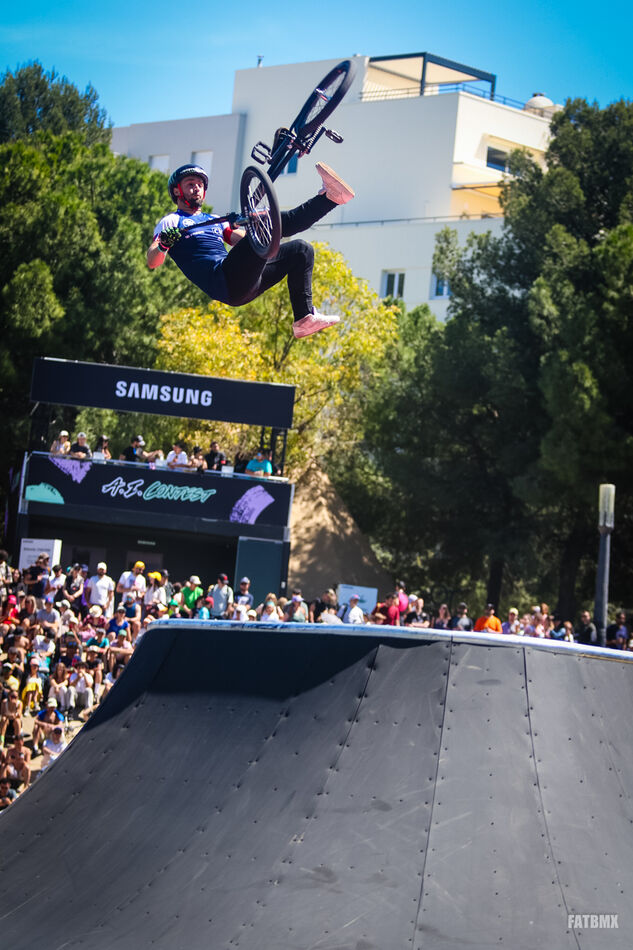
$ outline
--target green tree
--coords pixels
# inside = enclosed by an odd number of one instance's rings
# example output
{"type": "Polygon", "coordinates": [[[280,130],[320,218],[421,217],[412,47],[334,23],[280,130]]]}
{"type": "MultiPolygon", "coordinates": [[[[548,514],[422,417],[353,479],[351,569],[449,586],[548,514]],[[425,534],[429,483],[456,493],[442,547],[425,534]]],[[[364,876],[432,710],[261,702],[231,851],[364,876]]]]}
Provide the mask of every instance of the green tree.
{"type": "Polygon", "coordinates": [[[82,94],[72,83],[52,70],[46,73],[39,62],[33,62],[18,69],[13,73],[7,70],[0,82],[0,143],[25,139],[45,130],[58,135],[68,131],[80,132],[87,145],[110,141],[110,127],[107,123],[106,112],[99,106],[97,93],[90,84],[82,94]]]}

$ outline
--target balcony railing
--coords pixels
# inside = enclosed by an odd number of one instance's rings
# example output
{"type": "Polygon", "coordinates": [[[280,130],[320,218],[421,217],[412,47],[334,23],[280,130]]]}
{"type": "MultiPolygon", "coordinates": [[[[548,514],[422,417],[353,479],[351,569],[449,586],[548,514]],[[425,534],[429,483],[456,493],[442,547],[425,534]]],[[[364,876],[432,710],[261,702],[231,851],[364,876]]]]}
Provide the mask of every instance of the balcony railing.
{"type": "Polygon", "coordinates": [[[490,89],[475,86],[468,82],[452,84],[427,84],[423,92],[419,83],[410,86],[394,89],[374,89],[363,91],[360,96],[361,101],[375,101],[400,99],[460,92],[465,92],[475,96],[518,109],[523,110],[526,103],[495,93],[490,95],[490,89]]]}

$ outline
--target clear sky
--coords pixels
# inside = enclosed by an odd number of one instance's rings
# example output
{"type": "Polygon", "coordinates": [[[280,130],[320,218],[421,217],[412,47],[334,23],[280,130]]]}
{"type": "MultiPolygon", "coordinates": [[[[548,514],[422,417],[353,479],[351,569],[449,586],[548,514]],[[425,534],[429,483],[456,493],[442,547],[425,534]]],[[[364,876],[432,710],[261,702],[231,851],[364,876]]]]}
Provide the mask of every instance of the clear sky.
{"type": "Polygon", "coordinates": [[[159,0],[108,0],[88,5],[84,0],[31,0],[5,6],[0,34],[0,63],[3,72],[38,59],[47,70],[54,68],[82,90],[91,82],[114,125],[230,112],[234,70],[255,66],[260,54],[267,65],[364,55],[375,56],[427,51],[496,74],[498,93],[524,102],[536,90],[561,103],[568,97],[584,97],[603,106],[619,98],[633,99],[633,59],[630,48],[633,20],[633,4],[628,0],[610,0],[598,6],[585,0],[533,0],[529,3],[512,0],[496,4],[459,0],[431,3],[426,0],[319,0],[313,3],[270,0],[182,3],[159,0]]]}

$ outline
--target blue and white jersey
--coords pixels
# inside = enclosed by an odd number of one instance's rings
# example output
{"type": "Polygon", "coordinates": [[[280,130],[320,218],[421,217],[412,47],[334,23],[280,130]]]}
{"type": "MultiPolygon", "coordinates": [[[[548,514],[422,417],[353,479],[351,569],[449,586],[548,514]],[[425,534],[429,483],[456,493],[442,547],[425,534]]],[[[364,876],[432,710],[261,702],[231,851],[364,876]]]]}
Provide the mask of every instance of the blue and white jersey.
{"type": "MultiPolygon", "coordinates": [[[[202,227],[182,236],[170,250],[169,254],[179,268],[190,280],[215,299],[221,299],[225,288],[223,275],[216,272],[228,254],[222,237],[227,226],[225,222],[202,227]]],[[[154,228],[154,239],[158,238],[162,230],[174,227],[181,229],[205,221],[214,222],[214,216],[202,212],[191,214],[178,210],[163,217],[154,228]]]]}

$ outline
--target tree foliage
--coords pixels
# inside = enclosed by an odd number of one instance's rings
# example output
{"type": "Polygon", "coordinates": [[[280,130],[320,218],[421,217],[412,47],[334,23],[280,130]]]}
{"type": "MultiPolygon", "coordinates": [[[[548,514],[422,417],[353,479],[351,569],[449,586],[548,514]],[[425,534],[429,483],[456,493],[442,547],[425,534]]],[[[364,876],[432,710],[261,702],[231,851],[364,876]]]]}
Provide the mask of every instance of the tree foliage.
{"type": "Polygon", "coordinates": [[[502,236],[472,234],[462,247],[448,228],[438,238],[433,269],[450,280],[452,295],[448,321],[443,329],[419,311],[403,317],[399,343],[388,362],[394,367],[366,400],[364,463],[352,458],[337,479],[364,527],[372,519],[376,541],[397,570],[405,572],[407,561],[418,565],[420,583],[444,575],[447,585],[464,592],[486,571],[488,597],[498,602],[502,590],[532,590],[532,597],[549,596],[570,616],[578,599],[590,600],[595,577],[597,487],[601,481],[614,481],[618,491],[616,547],[620,554],[612,570],[612,592],[624,599],[631,583],[630,557],[633,486],[628,475],[633,461],[633,394],[630,377],[633,337],[631,286],[633,259],[633,104],[620,102],[602,110],[577,99],[554,118],[546,171],[521,152],[512,157],[513,176],[503,194],[505,221],[502,236]],[[378,485],[378,504],[358,485],[364,465],[378,485]]]}
{"type": "Polygon", "coordinates": [[[18,69],[13,73],[7,70],[0,83],[0,143],[27,139],[44,130],[59,135],[69,131],[80,133],[86,145],[110,142],[110,129],[105,111],[99,106],[97,93],[90,84],[82,94],[72,83],[52,70],[46,73],[41,64],[35,61],[18,69]]]}

